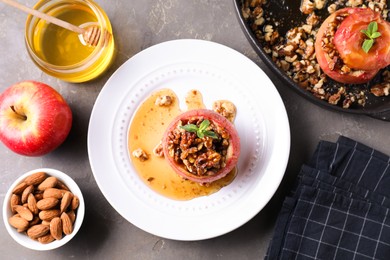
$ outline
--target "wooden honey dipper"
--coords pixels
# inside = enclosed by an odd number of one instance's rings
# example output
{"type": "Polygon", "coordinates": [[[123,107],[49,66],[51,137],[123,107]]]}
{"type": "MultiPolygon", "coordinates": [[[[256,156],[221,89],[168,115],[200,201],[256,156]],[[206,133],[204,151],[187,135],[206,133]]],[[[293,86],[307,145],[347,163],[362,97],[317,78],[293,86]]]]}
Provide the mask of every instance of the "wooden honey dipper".
{"type": "MultiPolygon", "coordinates": [[[[101,36],[101,32],[100,27],[96,25],[92,25],[85,28],[83,28],[74,25],[67,22],[41,12],[23,5],[19,3],[12,0],[0,0],[7,4],[23,11],[27,13],[37,17],[61,27],[74,32],[82,36],[83,40],[84,40],[85,44],[92,46],[96,46],[98,43],[101,36]]],[[[105,42],[110,35],[108,32],[104,32],[105,42]]]]}

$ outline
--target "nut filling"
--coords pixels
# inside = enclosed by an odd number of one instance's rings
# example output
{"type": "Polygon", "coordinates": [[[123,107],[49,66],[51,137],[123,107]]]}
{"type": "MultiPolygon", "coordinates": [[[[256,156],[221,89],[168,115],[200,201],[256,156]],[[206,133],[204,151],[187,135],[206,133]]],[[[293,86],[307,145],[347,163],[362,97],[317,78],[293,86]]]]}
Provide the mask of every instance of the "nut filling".
{"type": "MultiPolygon", "coordinates": [[[[266,0],[243,0],[241,8],[243,17],[248,24],[265,51],[272,59],[275,64],[280,68],[295,82],[302,88],[311,93],[316,97],[327,102],[344,108],[361,107],[366,105],[368,97],[379,97],[383,98],[389,96],[389,66],[380,71],[370,84],[344,84],[333,81],[322,71],[316,59],[315,46],[316,35],[323,19],[321,17],[324,13],[331,14],[344,7],[365,7],[379,13],[385,20],[389,20],[388,4],[386,0],[347,0],[325,1],[301,0],[300,11],[305,18],[304,22],[287,21],[287,23],[296,24],[288,28],[283,28],[283,21],[276,20],[272,13],[266,11],[272,1],[266,0]],[[286,30],[285,34],[280,32],[286,30]]],[[[336,30],[344,18],[341,14],[335,18],[334,22],[330,24],[322,43],[322,47],[326,54],[330,68],[344,74],[361,75],[362,71],[350,68],[343,63],[333,44],[333,39],[336,30]]]]}
{"type": "Polygon", "coordinates": [[[324,36],[321,43],[321,47],[326,54],[326,57],[328,61],[328,65],[330,70],[337,70],[344,74],[349,73],[353,70],[346,65],[345,65],[343,61],[340,57],[333,43],[334,37],[335,34],[342,21],[345,19],[348,14],[338,14],[333,21],[329,23],[327,28],[323,36],[324,36]]]}
{"type": "Polygon", "coordinates": [[[199,127],[204,120],[204,117],[192,117],[185,121],[181,121],[176,128],[171,131],[168,135],[168,146],[169,156],[173,157],[175,162],[181,165],[190,173],[197,176],[214,176],[221,168],[225,167],[226,163],[227,151],[230,143],[229,140],[230,139],[229,134],[226,130],[216,125],[212,121],[206,129],[208,131],[212,131],[218,136],[215,138],[205,136],[201,138],[198,137],[197,133],[184,130],[181,126],[184,126],[189,124],[193,124],[199,127]]]}

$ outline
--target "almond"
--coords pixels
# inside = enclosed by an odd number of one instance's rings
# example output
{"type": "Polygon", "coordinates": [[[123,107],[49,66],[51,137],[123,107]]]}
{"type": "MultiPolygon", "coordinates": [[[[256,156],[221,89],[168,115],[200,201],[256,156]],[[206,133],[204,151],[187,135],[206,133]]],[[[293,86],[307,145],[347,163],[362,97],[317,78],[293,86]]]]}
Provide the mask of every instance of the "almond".
{"type": "Polygon", "coordinates": [[[68,235],[72,233],[73,229],[73,225],[71,220],[67,214],[67,213],[64,212],[61,214],[62,226],[64,234],[68,235]]]}
{"type": "Polygon", "coordinates": [[[37,215],[39,211],[38,212],[37,202],[35,196],[31,193],[30,193],[27,200],[27,204],[30,211],[35,215],[37,215]]]}
{"type": "Polygon", "coordinates": [[[43,210],[48,210],[54,208],[59,202],[59,200],[51,197],[52,198],[46,198],[38,201],[37,204],[38,209],[43,210]]]}
{"type": "Polygon", "coordinates": [[[43,220],[41,223],[41,224],[45,225],[50,226],[50,221],[43,220]]]}
{"type": "Polygon", "coordinates": [[[33,215],[31,211],[26,207],[20,205],[16,205],[15,207],[14,205],[14,209],[18,214],[19,212],[20,217],[24,218],[25,220],[30,221],[33,219],[33,215]]]}
{"type": "Polygon", "coordinates": [[[39,213],[39,218],[42,220],[50,221],[51,220],[55,217],[61,216],[60,215],[60,210],[56,209],[53,209],[49,210],[44,210],[39,213]]]}
{"type": "Polygon", "coordinates": [[[72,210],[76,210],[78,208],[79,204],[79,198],[75,195],[74,195],[72,200],[71,207],[72,210]]]}
{"type": "Polygon", "coordinates": [[[46,173],[44,172],[38,172],[26,177],[27,178],[23,181],[28,185],[38,185],[46,179],[46,173]]]}
{"type": "Polygon", "coordinates": [[[49,232],[50,227],[45,225],[39,224],[31,227],[27,230],[27,234],[30,238],[35,239],[36,239],[45,235],[49,232]]]}
{"type": "Polygon", "coordinates": [[[55,240],[55,239],[49,232],[49,234],[42,236],[38,238],[38,241],[43,244],[47,244],[55,240]]]}
{"type": "Polygon", "coordinates": [[[44,191],[45,190],[49,188],[52,188],[56,186],[58,181],[56,177],[52,176],[47,178],[44,181],[38,185],[38,190],[44,191]]]}
{"type": "Polygon", "coordinates": [[[76,217],[75,211],[73,210],[69,210],[71,211],[66,212],[70,219],[73,224],[74,224],[76,217]]]}
{"type": "Polygon", "coordinates": [[[80,203],[79,198],[72,193],[67,186],[55,177],[51,176],[44,172],[37,172],[27,177],[14,188],[10,200],[10,205],[11,209],[14,214],[9,220],[10,225],[14,227],[19,232],[26,234],[31,238],[45,244],[49,243],[53,241],[62,239],[64,235],[72,234],[76,217],[75,211],[78,209],[80,203]]]}
{"type": "Polygon", "coordinates": [[[23,182],[22,182],[16,186],[13,190],[13,193],[18,195],[22,193],[27,186],[28,186],[27,183],[23,182]]]}
{"type": "Polygon", "coordinates": [[[9,224],[15,228],[21,231],[25,231],[28,227],[29,226],[29,222],[23,218],[19,216],[13,215],[15,216],[10,217],[9,220],[9,224]]]}
{"type": "Polygon", "coordinates": [[[57,240],[60,240],[62,237],[62,232],[63,230],[62,225],[62,221],[60,217],[56,217],[52,219],[50,223],[50,232],[53,237],[57,240]]]}
{"type": "Polygon", "coordinates": [[[38,216],[34,216],[33,220],[29,222],[29,225],[30,227],[40,223],[41,221],[39,217],[38,216]]]}
{"type": "Polygon", "coordinates": [[[66,191],[71,191],[69,189],[65,184],[58,180],[57,185],[56,186],[60,189],[62,189],[66,191]]]}
{"type": "Polygon", "coordinates": [[[46,189],[43,193],[43,198],[48,198],[52,197],[57,199],[61,199],[63,196],[65,192],[66,191],[59,190],[61,189],[53,188],[50,188],[46,189]]]}
{"type": "Polygon", "coordinates": [[[15,213],[16,212],[14,208],[14,206],[19,205],[20,205],[21,201],[20,200],[20,196],[15,194],[13,194],[11,195],[10,204],[12,213],[15,213]]]}
{"type": "Polygon", "coordinates": [[[21,200],[22,203],[26,203],[27,201],[27,199],[30,193],[31,194],[34,190],[34,186],[32,185],[30,185],[26,187],[22,193],[21,200]]]}
{"type": "Polygon", "coordinates": [[[63,212],[68,208],[68,207],[71,203],[73,199],[73,194],[70,192],[66,192],[63,197],[61,201],[60,209],[62,213],[63,212]]]}
{"type": "Polygon", "coordinates": [[[41,192],[39,193],[35,193],[34,195],[37,201],[41,200],[42,198],[43,200],[43,193],[41,192]]]}

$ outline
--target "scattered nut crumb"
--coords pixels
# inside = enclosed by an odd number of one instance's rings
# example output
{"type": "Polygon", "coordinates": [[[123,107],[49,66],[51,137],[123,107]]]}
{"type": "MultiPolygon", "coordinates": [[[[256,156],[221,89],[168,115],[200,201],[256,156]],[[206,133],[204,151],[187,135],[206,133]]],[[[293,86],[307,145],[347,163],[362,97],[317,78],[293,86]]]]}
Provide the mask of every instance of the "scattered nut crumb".
{"type": "Polygon", "coordinates": [[[137,149],[132,152],[133,157],[140,159],[140,161],[145,161],[149,158],[148,157],[147,153],[140,148],[137,149]]]}
{"type": "Polygon", "coordinates": [[[163,95],[165,96],[160,96],[156,99],[155,104],[155,105],[162,106],[169,106],[171,105],[173,101],[173,97],[172,97],[168,95],[163,95]]]}
{"type": "Polygon", "coordinates": [[[309,14],[313,12],[315,8],[315,4],[312,1],[308,0],[302,0],[300,8],[301,12],[303,12],[305,14],[309,14]]]}
{"type": "Polygon", "coordinates": [[[153,154],[159,157],[164,157],[162,142],[161,140],[158,145],[153,149],[153,154]]]}
{"type": "Polygon", "coordinates": [[[226,118],[231,122],[233,122],[235,118],[236,114],[236,109],[235,105],[231,102],[226,100],[218,100],[213,103],[212,108],[214,111],[220,114],[226,118]]]}
{"type": "Polygon", "coordinates": [[[378,97],[387,96],[389,95],[390,91],[390,83],[388,82],[386,83],[378,84],[372,87],[371,89],[371,93],[378,97]]]}

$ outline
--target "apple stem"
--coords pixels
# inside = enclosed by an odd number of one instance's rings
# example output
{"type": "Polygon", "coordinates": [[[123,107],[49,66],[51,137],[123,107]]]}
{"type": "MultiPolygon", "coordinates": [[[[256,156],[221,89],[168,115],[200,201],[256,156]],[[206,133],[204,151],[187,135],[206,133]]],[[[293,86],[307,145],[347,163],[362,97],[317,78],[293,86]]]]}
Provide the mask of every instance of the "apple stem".
{"type": "Polygon", "coordinates": [[[27,120],[27,116],[20,114],[16,111],[14,106],[10,106],[10,107],[17,116],[18,117],[23,120],[27,120]]]}

